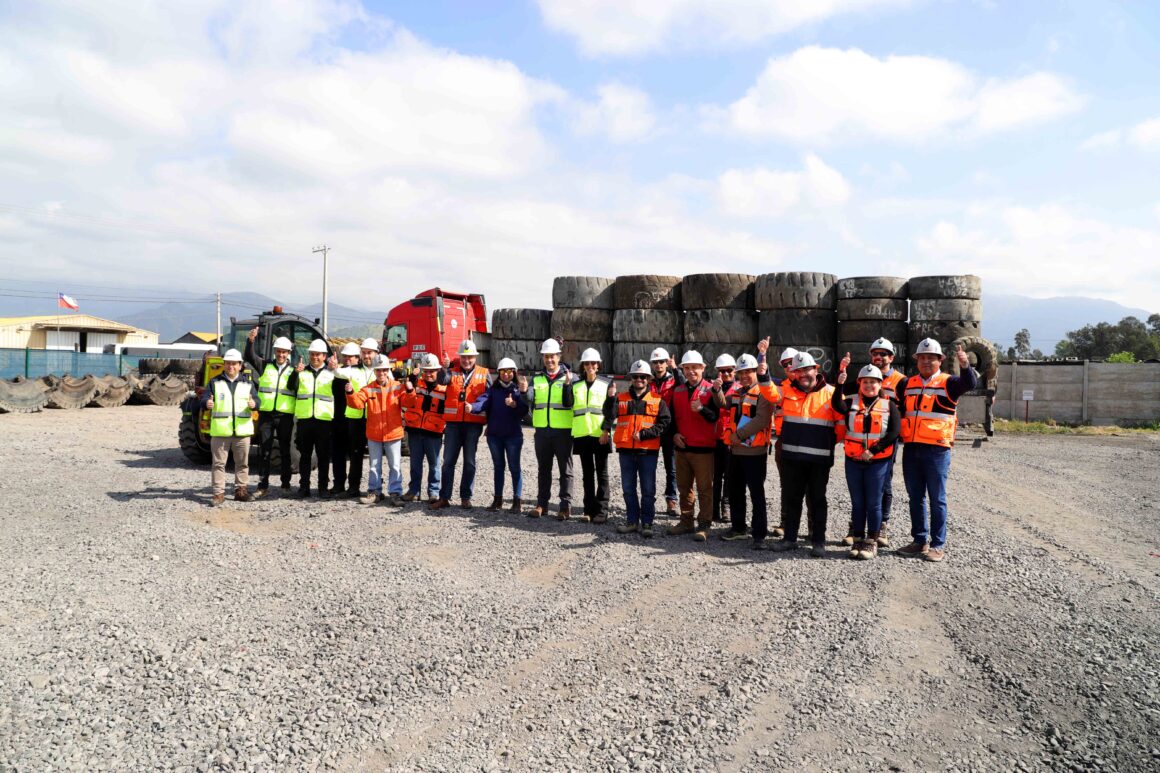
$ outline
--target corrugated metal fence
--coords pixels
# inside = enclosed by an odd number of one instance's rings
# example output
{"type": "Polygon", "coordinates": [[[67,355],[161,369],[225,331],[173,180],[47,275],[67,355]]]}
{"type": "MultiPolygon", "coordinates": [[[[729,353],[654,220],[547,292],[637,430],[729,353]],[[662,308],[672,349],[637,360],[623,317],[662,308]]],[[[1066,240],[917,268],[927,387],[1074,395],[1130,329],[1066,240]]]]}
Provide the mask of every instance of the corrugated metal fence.
{"type": "Polygon", "coordinates": [[[20,376],[31,379],[47,375],[71,375],[75,376],[92,375],[124,375],[126,371],[137,367],[140,357],[114,354],[100,354],[58,350],[0,348],[0,378],[11,379],[20,376]]]}

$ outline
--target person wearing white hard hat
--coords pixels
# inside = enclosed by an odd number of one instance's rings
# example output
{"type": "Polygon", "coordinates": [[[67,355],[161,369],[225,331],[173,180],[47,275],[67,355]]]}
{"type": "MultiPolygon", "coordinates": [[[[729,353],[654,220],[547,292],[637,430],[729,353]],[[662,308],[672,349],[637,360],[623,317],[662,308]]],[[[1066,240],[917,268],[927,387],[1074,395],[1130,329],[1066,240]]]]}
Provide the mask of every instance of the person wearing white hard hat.
{"type": "MultiPolygon", "coordinates": [[[[879,534],[882,528],[883,490],[887,474],[893,463],[894,451],[900,428],[900,415],[897,405],[882,393],[883,372],[875,365],[867,365],[858,372],[858,392],[851,398],[845,398],[841,389],[835,389],[831,399],[832,408],[845,418],[845,435],[843,447],[845,458],[845,476],[850,493],[853,511],[851,557],[858,559],[874,559],[877,555],[879,534]]],[[[843,359],[837,378],[838,386],[846,384],[848,363],[843,359]]]]}
{"type": "MultiPolygon", "coordinates": [[[[656,347],[650,355],[650,366],[653,377],[651,387],[663,400],[672,415],[672,395],[675,388],[683,382],[683,373],[677,369],[671,355],[664,347],[656,347]]],[[[671,422],[661,440],[661,458],[665,467],[665,483],[664,494],[666,502],[666,515],[670,517],[679,516],[676,482],[675,448],[673,436],[676,430],[671,422]]]]}
{"type": "Polygon", "coordinates": [[[938,341],[928,338],[917,344],[914,355],[918,372],[905,382],[903,393],[904,406],[901,422],[901,440],[904,444],[903,457],[903,474],[909,501],[913,542],[897,551],[903,556],[918,557],[934,562],[944,560],[947,535],[947,517],[946,487],[957,424],[957,403],[961,396],[978,385],[978,377],[961,345],[957,346],[956,357],[961,374],[952,376],[939,370],[945,357],[938,341]],[[929,525],[927,519],[927,496],[930,500],[929,525]]]}
{"type": "Polygon", "coordinates": [[[406,392],[403,398],[404,422],[407,429],[410,454],[410,477],[407,491],[403,498],[407,502],[413,501],[418,497],[422,484],[423,464],[427,465],[426,489],[429,503],[433,503],[439,499],[441,480],[441,469],[440,456],[445,425],[444,410],[447,386],[439,383],[441,364],[435,354],[427,353],[419,357],[420,378],[416,384],[406,380],[404,388],[406,392]]]}
{"type": "Polygon", "coordinates": [[[680,512],[680,521],[666,530],[669,535],[693,534],[696,541],[704,541],[708,539],[713,517],[713,474],[716,439],[716,426],[719,410],[714,402],[712,385],[704,377],[705,363],[699,351],[691,350],[683,354],[680,363],[684,383],[674,389],[671,397],[674,434],[676,473],[680,512]],[[694,525],[694,510],[696,506],[696,521],[694,525]]]}
{"type": "MultiPolygon", "coordinates": [[[[754,355],[746,353],[737,358],[736,367],[737,389],[730,398],[726,409],[729,421],[726,433],[726,441],[730,448],[729,494],[731,527],[721,538],[727,541],[742,541],[752,536],[754,549],[763,549],[768,532],[768,522],[765,488],[774,403],[778,395],[777,387],[772,383],[767,371],[754,355]],[[752,508],[752,528],[746,529],[747,495],[752,508]]],[[[760,352],[769,345],[764,339],[759,345],[760,352]]]]}
{"type": "Polygon", "coordinates": [[[460,480],[459,492],[461,508],[470,510],[472,506],[478,444],[487,417],[472,413],[471,406],[488,388],[488,375],[487,368],[477,367],[478,348],[472,340],[466,339],[460,343],[457,352],[458,361],[441,374],[440,381],[448,386],[444,415],[446,421],[440,496],[431,506],[434,510],[449,506],[454,484],[455,471],[461,452],[463,456],[463,468],[460,480]]]}
{"type": "Polygon", "coordinates": [[[615,423],[615,390],[611,378],[598,374],[603,360],[595,348],[588,348],[581,353],[579,363],[582,371],[581,376],[573,385],[574,401],[573,406],[572,433],[573,451],[580,459],[583,488],[583,513],[578,520],[606,523],[609,498],[608,485],[608,459],[611,452],[611,432],[615,423]]]}
{"type": "Polygon", "coordinates": [[[639,531],[644,538],[652,538],[655,514],[657,465],[663,436],[670,421],[668,406],[650,385],[653,375],[650,364],[638,359],[630,368],[628,375],[630,387],[617,395],[614,440],[620,464],[622,490],[626,511],[626,522],[615,529],[620,535],[639,531]]]}
{"type": "Polygon", "coordinates": [[[293,370],[291,355],[293,344],[286,336],[278,337],[272,344],[274,360],[266,360],[257,353],[255,343],[260,328],[254,327],[248,335],[244,358],[259,375],[257,390],[259,406],[257,433],[259,448],[258,470],[259,483],[254,496],[260,499],[268,495],[271,460],[276,438],[279,450],[281,488],[285,492],[290,491],[292,475],[291,445],[293,432],[295,397],[289,383],[293,370]]]}
{"type": "Polygon", "coordinates": [[[783,551],[796,549],[804,501],[808,501],[809,531],[812,557],[825,558],[825,539],[828,511],[826,488],[834,461],[834,446],[844,438],[844,423],[831,404],[834,388],[826,382],[811,354],[799,351],[791,362],[788,381],[783,381],[780,390],[782,424],[779,439],[781,446],[781,502],[783,534],[782,540],[774,545],[775,550],[783,551]]]}
{"type": "Polygon", "coordinates": [[[377,355],[371,364],[376,379],[356,392],[351,382],[347,384],[347,405],[365,411],[366,442],[369,454],[367,494],[359,499],[362,504],[376,504],[386,499],[391,506],[399,507],[403,506],[402,495],[401,450],[403,435],[402,399],[405,388],[393,378],[391,362],[387,356],[377,355]],[[383,494],[382,460],[387,459],[388,472],[387,495],[383,494]]]}
{"type": "Polygon", "coordinates": [[[511,512],[519,514],[522,510],[522,483],[521,454],[524,440],[522,422],[529,409],[521,394],[520,384],[517,380],[517,364],[510,358],[504,357],[497,364],[497,375],[486,391],[471,404],[472,415],[487,416],[486,436],[493,463],[493,482],[494,498],[486,510],[497,513],[503,506],[505,468],[510,471],[513,498],[511,512]]]}
{"type": "Polygon", "coordinates": [[[367,425],[365,408],[357,408],[350,403],[349,396],[357,393],[375,380],[374,363],[379,351],[379,342],[372,338],[366,338],[357,348],[357,360],[352,364],[348,353],[356,350],[353,342],[346,344],[341,352],[348,362],[336,370],[336,388],[340,388],[346,397],[342,413],[345,421],[346,442],[342,450],[346,461],[345,480],[339,480],[336,467],[335,491],[337,496],[356,498],[361,496],[363,460],[367,453],[367,425]]]}
{"type": "Polygon", "coordinates": [[[345,389],[350,369],[360,367],[360,348],[355,342],[349,342],[341,346],[335,367],[333,357],[328,361],[334,372],[335,383],[334,390],[338,398],[331,430],[331,454],[332,476],[329,492],[334,497],[347,497],[348,459],[348,450],[351,446],[349,432],[345,389]]]}
{"type": "Polygon", "coordinates": [[[727,439],[729,424],[729,413],[726,409],[730,399],[740,386],[739,382],[735,379],[736,361],[732,355],[722,353],[715,362],[715,378],[712,384],[714,402],[718,410],[718,418],[716,426],[716,440],[714,456],[713,497],[714,512],[712,521],[725,523],[729,518],[728,498],[729,494],[728,476],[730,465],[730,449],[727,439]]]}
{"type": "Polygon", "coordinates": [[[210,412],[209,430],[212,465],[211,477],[212,489],[211,506],[220,506],[224,501],[227,461],[232,453],[235,466],[234,499],[242,502],[249,501],[248,484],[248,460],[252,436],[255,432],[252,411],[257,408],[252,382],[242,371],[242,354],[235,349],[230,349],[223,356],[223,372],[210,381],[201,396],[201,408],[210,412]]]}
{"type": "Polygon", "coordinates": [[[553,461],[559,471],[559,514],[562,519],[570,518],[571,511],[572,479],[572,425],[574,400],[573,375],[561,362],[561,347],[559,341],[550,337],[542,343],[540,350],[544,368],[533,377],[530,388],[526,387],[526,379],[520,375],[521,389],[530,408],[534,430],[534,445],[537,464],[537,504],[527,515],[533,518],[543,517],[548,508],[551,491],[553,461]]]}
{"type": "Polygon", "coordinates": [[[314,339],[307,349],[307,361],[299,360],[288,382],[288,387],[295,392],[296,443],[299,451],[299,483],[296,495],[300,498],[309,497],[311,473],[313,466],[312,457],[317,458],[318,494],[320,498],[329,498],[331,439],[336,411],[334,383],[334,359],[326,342],[321,339],[314,339]]]}

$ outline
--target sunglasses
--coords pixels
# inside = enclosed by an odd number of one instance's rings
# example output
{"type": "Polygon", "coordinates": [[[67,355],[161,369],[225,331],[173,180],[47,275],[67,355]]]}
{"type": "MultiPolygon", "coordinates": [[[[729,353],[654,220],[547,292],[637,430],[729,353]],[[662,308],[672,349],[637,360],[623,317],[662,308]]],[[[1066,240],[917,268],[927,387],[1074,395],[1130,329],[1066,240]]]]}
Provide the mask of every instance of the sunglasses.
{"type": "Polygon", "coordinates": [[[723,374],[727,373],[729,374],[734,373],[735,368],[718,368],[716,372],[723,374]]]}
{"type": "Polygon", "coordinates": [[[634,375],[629,378],[634,381],[640,380],[645,381],[649,380],[650,377],[641,375],[634,375]]]}

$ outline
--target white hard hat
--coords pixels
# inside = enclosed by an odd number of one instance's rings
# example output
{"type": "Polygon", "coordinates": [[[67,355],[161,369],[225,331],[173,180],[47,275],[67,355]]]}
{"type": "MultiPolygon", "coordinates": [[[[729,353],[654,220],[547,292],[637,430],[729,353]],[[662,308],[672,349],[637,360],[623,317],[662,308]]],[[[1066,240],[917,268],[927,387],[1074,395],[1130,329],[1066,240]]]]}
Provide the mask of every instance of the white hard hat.
{"type": "Polygon", "coordinates": [[[360,348],[372,350],[376,352],[380,351],[379,343],[374,339],[368,337],[362,341],[360,348]]]}
{"type": "Polygon", "coordinates": [[[423,370],[437,370],[441,368],[438,358],[432,353],[424,353],[420,359],[420,368],[423,370]]]}
{"type": "Polygon", "coordinates": [[[756,358],[753,355],[746,353],[737,358],[736,365],[736,371],[753,370],[757,369],[758,365],[756,358]]]}
{"type": "Polygon", "coordinates": [[[478,356],[479,353],[476,345],[471,339],[465,339],[460,344],[458,348],[458,356],[478,356]]]}
{"type": "Polygon", "coordinates": [[[680,364],[681,366],[692,365],[696,365],[705,366],[705,363],[700,353],[694,350],[690,350],[683,354],[680,364]]]}
{"type": "Polygon", "coordinates": [[[587,348],[581,353],[579,361],[582,363],[589,362],[602,363],[602,358],[598,350],[594,348],[587,348]]]}
{"type": "Polygon", "coordinates": [[[380,354],[375,357],[372,366],[374,370],[391,369],[392,365],[390,360],[387,356],[380,354]]]}
{"type": "Polygon", "coordinates": [[[510,358],[505,357],[500,360],[497,366],[497,370],[502,370],[509,369],[516,370],[517,366],[515,362],[510,358]]]}
{"type": "Polygon", "coordinates": [[[313,353],[328,353],[328,347],[325,341],[321,339],[314,339],[308,348],[308,352],[313,353]]]}
{"type": "Polygon", "coordinates": [[[794,356],[798,355],[798,350],[792,347],[787,347],[781,354],[779,358],[779,363],[784,362],[788,360],[792,360],[794,356]]]}
{"type": "Polygon", "coordinates": [[[918,344],[914,353],[915,357],[921,354],[931,354],[936,355],[941,358],[945,357],[938,341],[931,338],[925,338],[918,344]]]}
{"type": "Polygon", "coordinates": [[[790,366],[790,370],[798,370],[817,366],[815,359],[807,352],[799,352],[794,355],[793,360],[790,366]]]}
{"type": "Polygon", "coordinates": [[[670,355],[668,351],[662,347],[658,347],[652,351],[650,358],[650,362],[665,361],[667,362],[670,358],[670,355]]]}
{"type": "Polygon", "coordinates": [[[240,352],[236,349],[228,349],[223,356],[223,361],[228,362],[242,362],[243,358],[240,352]]]}
{"type": "Polygon", "coordinates": [[[865,365],[859,372],[858,379],[869,378],[875,379],[881,381],[883,377],[881,370],[873,365],[865,365]]]}
{"type": "Polygon", "coordinates": [[[340,356],[359,356],[361,352],[359,346],[352,342],[349,342],[343,346],[340,352],[340,356]]]}
{"type": "Polygon", "coordinates": [[[540,349],[540,354],[561,354],[561,348],[559,343],[555,338],[550,338],[544,341],[540,349]]]}
{"type": "Polygon", "coordinates": [[[628,375],[641,375],[652,376],[651,365],[643,360],[637,360],[631,366],[628,375]]]}
{"type": "Polygon", "coordinates": [[[289,351],[293,348],[292,342],[286,337],[279,337],[274,341],[273,348],[278,349],[289,351]]]}
{"type": "Polygon", "coordinates": [[[893,343],[884,337],[880,337],[870,344],[869,351],[872,352],[877,349],[881,350],[885,350],[891,353],[892,355],[896,353],[893,343]]]}
{"type": "Polygon", "coordinates": [[[736,368],[736,361],[730,354],[726,353],[718,357],[715,362],[715,367],[719,369],[722,368],[736,368]]]}

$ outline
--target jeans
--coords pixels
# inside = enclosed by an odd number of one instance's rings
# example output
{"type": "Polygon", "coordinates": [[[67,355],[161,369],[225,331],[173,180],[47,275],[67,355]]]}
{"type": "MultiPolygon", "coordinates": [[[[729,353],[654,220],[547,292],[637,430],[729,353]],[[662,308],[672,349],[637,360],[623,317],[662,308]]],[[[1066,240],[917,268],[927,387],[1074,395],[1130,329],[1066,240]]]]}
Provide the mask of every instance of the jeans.
{"type": "Polygon", "coordinates": [[[368,493],[382,493],[382,462],[384,455],[387,459],[388,471],[388,494],[402,494],[401,451],[402,440],[382,442],[368,439],[369,460],[368,493]]]}
{"type": "Polygon", "coordinates": [[[573,440],[573,452],[579,457],[582,471],[583,494],[583,514],[590,516],[598,516],[606,513],[609,501],[608,480],[608,461],[611,451],[611,444],[599,444],[599,437],[580,437],[573,440]]]}
{"type": "Polygon", "coordinates": [[[572,477],[572,440],[571,431],[567,429],[537,428],[534,435],[534,444],[537,463],[538,477],[537,506],[546,508],[550,499],[552,476],[552,465],[554,460],[559,470],[560,481],[559,500],[562,506],[571,504],[572,477]]]}
{"type": "Polygon", "coordinates": [[[498,499],[502,499],[504,486],[505,466],[509,468],[512,480],[513,496],[516,500],[522,498],[522,473],[520,460],[524,439],[522,434],[509,437],[494,437],[488,434],[487,441],[492,459],[494,471],[494,496],[498,499]]]}
{"type": "Polygon", "coordinates": [[[291,445],[294,419],[293,414],[270,411],[259,413],[257,428],[259,447],[258,471],[259,475],[259,489],[268,489],[270,474],[270,464],[275,438],[278,443],[280,454],[280,478],[282,486],[286,487],[290,485],[292,473],[291,445]]]}
{"type": "Polygon", "coordinates": [[[753,507],[752,534],[755,541],[764,540],[768,535],[767,509],[764,486],[767,472],[768,454],[756,455],[730,454],[729,483],[730,489],[729,495],[732,531],[739,534],[744,534],[746,527],[746,494],[747,490],[753,507]]]}
{"type": "Polygon", "coordinates": [[[652,525],[655,516],[656,478],[658,454],[624,452],[618,454],[620,463],[622,489],[626,507],[626,522],[632,524],[652,525]]]}
{"type": "MultiPolygon", "coordinates": [[[[895,462],[899,453],[901,443],[895,443],[893,454],[888,461],[881,497],[881,519],[882,529],[889,521],[893,498],[892,484],[895,462]]],[[[852,504],[850,523],[850,533],[860,537],[855,531],[857,518],[856,508],[852,504]]]]}
{"type": "Polygon", "coordinates": [[[731,456],[729,446],[718,440],[715,448],[714,457],[713,490],[714,520],[723,520],[724,508],[728,503],[729,486],[728,479],[729,464],[731,456]]]}
{"type": "Polygon", "coordinates": [[[946,485],[951,461],[950,448],[928,444],[906,444],[903,454],[903,472],[905,485],[909,498],[913,541],[920,543],[929,542],[931,548],[942,548],[946,541],[947,519],[946,485]],[[929,530],[927,524],[927,495],[930,500],[929,530]]]}
{"type": "Polygon", "coordinates": [[[845,475],[851,498],[853,515],[850,532],[856,537],[861,538],[880,534],[883,518],[883,487],[893,463],[890,458],[869,462],[856,461],[847,457],[845,463],[845,475]]]}
{"type": "Polygon", "coordinates": [[[451,499],[454,481],[455,468],[462,450],[463,458],[463,466],[459,490],[460,499],[468,500],[472,498],[476,466],[476,458],[478,443],[485,425],[465,422],[447,422],[444,432],[444,449],[440,498],[447,500],[451,499]]]}
{"type": "Polygon", "coordinates": [[[297,420],[297,443],[300,454],[299,467],[299,489],[305,493],[309,492],[312,467],[312,454],[317,454],[318,485],[320,493],[325,490],[329,482],[331,439],[332,429],[331,422],[313,418],[297,420]]]}
{"type": "Polygon", "coordinates": [[[665,484],[664,495],[667,502],[675,504],[677,500],[675,449],[673,437],[673,430],[669,430],[662,436],[661,445],[661,452],[665,469],[665,484]]]}
{"type": "MultiPolygon", "coordinates": [[[[361,489],[363,460],[368,450],[366,432],[366,418],[352,419],[347,418],[346,427],[348,437],[347,450],[348,472],[346,480],[346,489],[355,494],[361,489]]],[[[336,487],[341,487],[342,481],[336,480],[336,487]]]]}
{"type": "Polygon", "coordinates": [[[442,443],[442,436],[431,435],[418,430],[410,430],[408,436],[410,455],[410,476],[407,493],[415,496],[419,494],[422,482],[423,465],[425,460],[428,468],[427,481],[427,493],[430,498],[439,497],[441,476],[440,463],[440,455],[442,443]]]}
{"type": "Polygon", "coordinates": [[[826,489],[832,465],[828,463],[803,462],[782,458],[782,503],[784,539],[790,542],[797,541],[801,520],[803,500],[807,503],[811,543],[817,545],[824,544],[827,524],[828,508],[826,489]]]}

